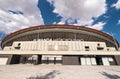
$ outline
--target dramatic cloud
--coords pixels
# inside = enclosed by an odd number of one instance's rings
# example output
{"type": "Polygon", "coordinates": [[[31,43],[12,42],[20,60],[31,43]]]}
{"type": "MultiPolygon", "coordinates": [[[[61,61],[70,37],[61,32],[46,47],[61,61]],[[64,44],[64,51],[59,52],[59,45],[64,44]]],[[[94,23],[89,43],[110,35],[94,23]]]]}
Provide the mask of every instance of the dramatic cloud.
{"type": "Polygon", "coordinates": [[[43,20],[42,19],[41,14],[37,6],[38,2],[38,0],[28,0],[30,1],[26,0],[19,0],[21,1],[17,0],[18,1],[10,0],[0,0],[0,28],[1,28],[0,32],[10,33],[11,32],[18,30],[22,28],[24,28],[36,25],[43,24],[43,20]]]}
{"type": "MultiPolygon", "coordinates": [[[[73,18],[75,21],[77,18],[77,24],[80,25],[92,25],[93,21],[94,22],[93,18],[97,18],[106,12],[106,1],[104,0],[47,0],[50,4],[54,6],[54,8],[53,12],[58,14],[60,14],[58,15],[63,17],[61,21],[62,23],[68,19],[69,18],[73,18]]],[[[73,21],[72,19],[71,21],[73,21]]]]}
{"type": "Polygon", "coordinates": [[[120,0],[118,0],[117,3],[112,5],[112,7],[115,7],[116,9],[120,9],[120,0]]]}

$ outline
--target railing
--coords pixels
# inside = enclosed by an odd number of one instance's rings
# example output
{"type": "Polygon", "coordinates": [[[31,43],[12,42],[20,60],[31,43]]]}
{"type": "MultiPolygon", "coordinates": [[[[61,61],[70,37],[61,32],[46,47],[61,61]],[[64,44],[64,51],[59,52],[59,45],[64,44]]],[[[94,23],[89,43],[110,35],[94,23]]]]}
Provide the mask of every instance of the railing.
{"type": "Polygon", "coordinates": [[[45,39],[35,39],[32,41],[85,41],[82,39],[68,39],[64,38],[62,39],[60,38],[54,39],[50,38],[52,39],[47,38],[45,39]]]}

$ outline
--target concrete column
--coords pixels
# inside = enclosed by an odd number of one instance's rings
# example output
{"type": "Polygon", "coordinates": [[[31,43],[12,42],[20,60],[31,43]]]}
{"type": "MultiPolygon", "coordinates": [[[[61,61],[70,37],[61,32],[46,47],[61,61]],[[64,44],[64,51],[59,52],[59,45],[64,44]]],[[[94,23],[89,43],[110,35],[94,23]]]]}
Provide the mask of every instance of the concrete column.
{"type": "Polygon", "coordinates": [[[115,58],[117,65],[120,65],[120,55],[115,55],[115,58]]]}
{"type": "Polygon", "coordinates": [[[41,64],[41,55],[37,55],[37,58],[35,63],[33,64],[36,65],[41,64]]]}
{"type": "Polygon", "coordinates": [[[40,55],[38,55],[38,64],[39,64],[43,63],[41,61],[42,56],[40,55]]]}

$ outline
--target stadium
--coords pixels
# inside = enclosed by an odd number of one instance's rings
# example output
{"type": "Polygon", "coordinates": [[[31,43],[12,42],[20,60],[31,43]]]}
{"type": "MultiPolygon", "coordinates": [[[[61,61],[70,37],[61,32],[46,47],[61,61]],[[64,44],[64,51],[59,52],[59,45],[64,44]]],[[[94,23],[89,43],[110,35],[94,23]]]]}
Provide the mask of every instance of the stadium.
{"type": "Polygon", "coordinates": [[[51,64],[58,65],[56,64],[65,65],[93,65],[91,66],[100,65],[108,66],[113,65],[120,65],[120,52],[118,51],[119,45],[117,41],[111,36],[110,35],[100,31],[82,26],[66,25],[42,25],[38,26],[35,26],[23,29],[15,32],[8,35],[2,40],[1,45],[2,50],[0,52],[0,65],[11,64],[51,64]]]}

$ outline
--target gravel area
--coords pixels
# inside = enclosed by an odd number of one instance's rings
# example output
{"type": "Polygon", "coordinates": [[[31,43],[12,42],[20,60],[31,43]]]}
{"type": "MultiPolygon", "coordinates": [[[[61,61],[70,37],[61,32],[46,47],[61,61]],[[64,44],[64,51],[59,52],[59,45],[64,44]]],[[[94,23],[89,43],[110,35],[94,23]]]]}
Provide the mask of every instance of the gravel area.
{"type": "Polygon", "coordinates": [[[0,66],[0,79],[120,79],[120,66],[87,66],[71,65],[50,65],[52,64],[48,65],[40,65],[24,64],[20,64],[18,65],[5,65],[0,66]]]}

